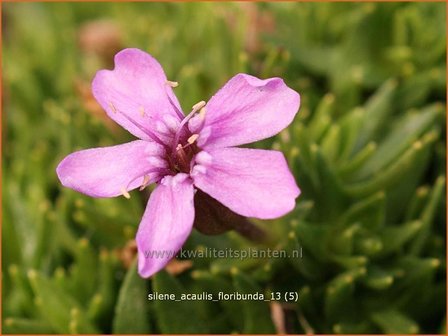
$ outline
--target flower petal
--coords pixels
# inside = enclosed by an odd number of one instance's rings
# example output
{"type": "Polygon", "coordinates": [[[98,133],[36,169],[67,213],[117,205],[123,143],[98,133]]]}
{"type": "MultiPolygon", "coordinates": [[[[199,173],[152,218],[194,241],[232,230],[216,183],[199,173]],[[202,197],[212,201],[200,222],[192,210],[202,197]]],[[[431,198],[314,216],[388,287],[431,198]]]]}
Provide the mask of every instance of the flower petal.
{"type": "MultiPolygon", "coordinates": [[[[58,177],[63,185],[70,188],[93,197],[114,197],[141,185],[144,179],[144,175],[150,171],[152,167],[147,159],[157,154],[158,150],[163,150],[160,145],[142,140],[140,140],[110,147],[96,148],[78,151],[69,155],[62,160],[56,169],[58,177]]],[[[158,174],[150,173],[149,175],[153,180],[158,177],[158,174]]]]}
{"type": "Polygon", "coordinates": [[[282,153],[277,151],[240,148],[228,148],[208,150],[208,154],[203,152],[198,153],[196,157],[197,165],[193,168],[192,175],[196,186],[235,212],[243,216],[267,219],[279,217],[292,210],[295,205],[295,198],[301,193],[288,167],[287,163],[282,153]]]}
{"type": "Polygon", "coordinates": [[[115,70],[102,70],[98,71],[92,83],[92,91],[95,98],[111,118],[134,135],[142,139],[148,139],[148,131],[155,133],[156,123],[165,122],[171,123],[181,119],[181,112],[177,113],[176,110],[181,111],[179,103],[170,85],[168,85],[166,76],[160,64],[150,55],[138,49],[125,49],[115,55],[115,70]]]}
{"type": "Polygon", "coordinates": [[[163,178],[161,182],[152,193],[149,200],[137,233],[136,239],[138,250],[138,268],[139,274],[143,277],[149,277],[163,268],[178,252],[186,240],[192,230],[194,217],[194,207],[193,203],[194,193],[193,185],[191,180],[187,174],[180,173],[175,176],[167,176],[163,178]]]}
{"type": "Polygon", "coordinates": [[[281,78],[272,78],[264,80],[245,74],[238,74],[228,81],[210,100],[207,104],[207,112],[205,119],[204,126],[201,131],[198,144],[204,148],[212,148],[236,146],[253,142],[273,136],[290,124],[298,110],[300,103],[300,97],[298,93],[286,86],[281,78]]]}

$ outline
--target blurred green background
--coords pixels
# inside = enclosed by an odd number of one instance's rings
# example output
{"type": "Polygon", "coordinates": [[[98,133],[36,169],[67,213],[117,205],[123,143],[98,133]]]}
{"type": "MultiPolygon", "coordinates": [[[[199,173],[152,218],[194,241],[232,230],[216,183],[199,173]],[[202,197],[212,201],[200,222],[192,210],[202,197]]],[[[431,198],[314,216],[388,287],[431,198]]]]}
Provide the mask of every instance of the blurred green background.
{"type": "MultiPolygon", "coordinates": [[[[446,263],[445,135],[446,50],[445,3],[9,3],[3,4],[2,209],[2,333],[358,333],[445,333],[446,263]],[[293,125],[276,137],[254,145],[283,150],[302,192],[295,211],[281,219],[257,223],[269,232],[275,248],[290,251],[303,247],[303,259],[208,259],[180,260],[148,281],[139,278],[132,262],[135,251],[132,242],[148,196],[134,191],[131,199],[93,199],[61,187],[54,172],[57,164],[66,155],[78,149],[111,145],[130,141],[133,137],[109,120],[90,94],[90,83],[96,70],[113,67],[113,55],[124,47],[139,47],[159,59],[170,79],[181,83],[175,91],[185,110],[201,99],[206,100],[233,75],[240,71],[264,78],[278,76],[302,95],[302,105],[293,125]],[[192,293],[221,291],[242,293],[299,292],[298,303],[240,301],[148,302],[147,292],[192,293]]],[[[185,246],[191,250],[208,247],[267,248],[249,243],[232,232],[211,238],[194,232],[185,246]]]]}

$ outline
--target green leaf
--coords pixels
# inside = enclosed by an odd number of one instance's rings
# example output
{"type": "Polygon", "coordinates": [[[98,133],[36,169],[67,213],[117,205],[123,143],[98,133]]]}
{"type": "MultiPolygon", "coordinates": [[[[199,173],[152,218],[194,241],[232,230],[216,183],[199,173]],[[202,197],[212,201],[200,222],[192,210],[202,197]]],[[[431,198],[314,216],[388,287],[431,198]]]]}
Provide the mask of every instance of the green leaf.
{"type": "Polygon", "coordinates": [[[147,334],[151,333],[151,328],[149,312],[149,303],[147,299],[148,290],[147,281],[141,278],[137,271],[137,260],[134,260],[133,264],[128,270],[119,292],[118,299],[115,309],[115,314],[113,322],[113,333],[118,334],[147,334]]]}
{"type": "Polygon", "coordinates": [[[2,330],[4,334],[56,334],[53,328],[49,325],[43,321],[30,319],[18,318],[6,318],[4,322],[4,329],[2,330]]]}
{"type": "Polygon", "coordinates": [[[419,217],[422,210],[427,201],[429,194],[430,190],[428,186],[422,186],[418,188],[417,188],[412,198],[409,203],[406,213],[406,217],[405,219],[406,221],[410,221],[418,218],[419,217]]]}
{"type": "Polygon", "coordinates": [[[414,221],[398,226],[389,226],[385,227],[380,231],[380,235],[382,242],[383,247],[381,253],[382,256],[399,251],[407,242],[411,240],[422,227],[424,222],[420,221],[414,221]]]}
{"type": "Polygon", "coordinates": [[[389,135],[381,143],[375,152],[356,175],[361,179],[380,171],[394,160],[408,148],[424,133],[430,129],[441,116],[444,110],[440,103],[425,108],[420,111],[405,115],[390,131],[389,135]]]}
{"type": "Polygon", "coordinates": [[[334,168],[328,160],[326,160],[317,145],[312,145],[310,149],[318,176],[320,188],[315,199],[316,206],[320,208],[319,216],[322,221],[323,216],[327,220],[331,221],[339,212],[345,206],[348,201],[346,194],[344,192],[342,184],[335,172],[334,168]]]}
{"type": "MultiPolygon", "coordinates": [[[[289,258],[288,261],[291,266],[307,278],[315,281],[324,278],[325,271],[313,256],[313,252],[312,252],[304,247],[303,249],[306,256],[308,251],[311,253],[305,258],[297,257],[299,258],[289,258]]],[[[288,241],[285,248],[291,256],[299,253],[297,252],[301,252],[302,246],[296,235],[295,231],[290,231],[288,235],[288,241]]],[[[320,258],[324,258],[326,256],[320,256],[320,258]]]]}
{"type": "Polygon", "coordinates": [[[50,324],[53,329],[59,333],[92,333],[97,334],[98,330],[93,326],[84,314],[82,309],[77,301],[59,288],[55,286],[55,283],[33,270],[28,273],[29,279],[36,297],[35,303],[40,312],[45,319],[50,324]]]}
{"type": "Polygon", "coordinates": [[[335,322],[339,320],[348,312],[354,312],[356,309],[353,293],[354,295],[355,283],[356,279],[365,275],[367,270],[364,268],[359,268],[341,274],[331,281],[326,288],[325,297],[325,303],[324,308],[326,317],[330,322],[333,321],[335,322]],[[344,310],[340,308],[344,306],[344,310]]]}
{"type": "Polygon", "coordinates": [[[358,222],[353,224],[342,228],[334,227],[329,229],[329,240],[329,244],[331,252],[328,253],[333,253],[339,255],[347,256],[352,254],[355,246],[355,235],[361,228],[358,222]]]}
{"type": "MultiPolygon", "coordinates": [[[[160,331],[163,333],[172,333],[176,334],[183,333],[207,333],[208,329],[207,324],[198,317],[197,307],[193,301],[181,300],[182,301],[160,300],[156,300],[154,303],[154,308],[159,324],[160,331]]],[[[162,271],[153,276],[153,291],[164,294],[174,294],[177,300],[181,299],[182,294],[188,293],[178,280],[164,271],[162,271]]]]}
{"type": "MultiPolygon", "coordinates": [[[[275,332],[275,329],[271,319],[269,305],[263,301],[249,300],[242,300],[240,303],[244,317],[244,325],[241,333],[246,334],[271,334],[275,332]]],[[[233,281],[237,292],[250,294],[263,293],[262,289],[248,277],[235,269],[232,271],[233,281]]],[[[266,298],[270,300],[270,297],[266,298]]]]}
{"type": "Polygon", "coordinates": [[[327,252],[327,247],[328,231],[329,227],[326,225],[314,223],[310,223],[303,221],[297,221],[292,224],[293,230],[289,235],[290,240],[292,244],[291,247],[297,249],[301,247],[305,248],[312,256],[321,261],[325,261],[327,252]]]}
{"type": "Polygon", "coordinates": [[[423,223],[420,234],[414,242],[411,248],[411,254],[416,255],[420,254],[423,249],[426,242],[430,233],[431,225],[435,216],[436,211],[443,196],[443,192],[445,188],[445,183],[446,179],[444,176],[440,176],[437,180],[429,198],[428,203],[423,211],[421,216],[421,220],[423,223]]]}
{"type": "Polygon", "coordinates": [[[384,290],[391,287],[394,282],[394,275],[389,272],[387,272],[377,267],[368,267],[366,275],[361,281],[368,287],[375,290],[384,290]]]}
{"type": "Polygon", "coordinates": [[[88,316],[94,321],[96,321],[103,326],[110,328],[110,316],[112,316],[114,312],[114,307],[117,294],[117,290],[115,280],[115,275],[118,269],[117,264],[117,260],[113,254],[111,254],[106,250],[101,250],[99,258],[98,275],[98,287],[96,288],[96,292],[91,299],[88,306],[88,316]]]}
{"type": "Polygon", "coordinates": [[[365,112],[363,108],[357,107],[343,116],[339,122],[340,127],[341,139],[340,153],[339,160],[342,162],[346,161],[348,158],[352,157],[354,147],[357,139],[359,127],[363,120],[363,115],[365,112]]]}
{"type": "Polygon", "coordinates": [[[378,256],[382,252],[383,248],[383,243],[380,237],[375,234],[365,231],[361,231],[358,236],[355,240],[355,250],[357,254],[365,255],[371,257],[378,256]]]}
{"type": "Polygon", "coordinates": [[[438,136],[436,132],[430,131],[423,136],[419,141],[414,142],[412,146],[393,163],[373,177],[361,182],[352,184],[348,186],[344,186],[345,192],[353,197],[362,197],[381,190],[392,187],[402,181],[401,177],[405,176],[405,173],[413,170],[413,166],[419,164],[419,162],[425,154],[427,147],[436,140],[438,136]]]}
{"type": "Polygon", "coordinates": [[[372,331],[372,324],[367,321],[363,321],[358,323],[348,322],[340,322],[333,325],[333,332],[336,334],[368,334],[371,329],[372,331]]]}
{"type": "Polygon", "coordinates": [[[323,97],[318,106],[315,113],[313,115],[312,120],[309,124],[307,128],[310,138],[313,142],[319,143],[326,132],[332,124],[331,116],[333,113],[335,101],[334,95],[328,94],[323,97]]]}
{"type": "Polygon", "coordinates": [[[367,265],[369,259],[365,256],[342,256],[334,255],[331,259],[336,263],[344,268],[350,269],[363,267],[367,265]]]}
{"type": "Polygon", "coordinates": [[[333,162],[337,160],[340,149],[341,135],[341,127],[337,124],[332,124],[329,130],[325,136],[322,141],[321,147],[322,153],[329,162],[333,162]]]}
{"type": "Polygon", "coordinates": [[[337,167],[337,172],[341,179],[348,179],[353,180],[354,173],[358,171],[365,163],[375,152],[377,148],[377,144],[374,142],[370,142],[367,144],[355,154],[351,160],[343,162],[337,167]]]}
{"type": "Polygon", "coordinates": [[[379,327],[380,327],[383,332],[387,334],[416,334],[420,331],[417,323],[405,315],[398,311],[391,309],[387,309],[379,312],[372,313],[371,316],[372,321],[379,327]]]}
{"type": "Polygon", "coordinates": [[[93,295],[95,286],[97,282],[96,274],[97,276],[97,258],[88,240],[84,238],[78,241],[74,264],[72,268],[71,277],[73,291],[78,297],[80,301],[84,302],[93,295]],[[85,280],[89,278],[89,282],[85,280]]]}
{"type": "Polygon", "coordinates": [[[343,226],[346,226],[353,223],[359,223],[362,228],[373,230],[377,229],[383,225],[385,220],[385,193],[381,191],[352,205],[342,216],[341,222],[343,226]]]}
{"type": "MultiPolygon", "coordinates": [[[[230,294],[235,291],[233,284],[227,279],[219,275],[210,273],[209,272],[196,270],[191,275],[194,280],[195,284],[203,290],[212,293],[216,298],[219,292],[230,294]]],[[[229,321],[233,331],[243,330],[244,318],[240,311],[240,304],[238,301],[230,300],[222,300],[217,303],[222,308],[224,313],[222,316],[227,318],[229,321]]],[[[217,304],[214,301],[213,304],[217,304]]]]}
{"type": "Polygon", "coordinates": [[[356,151],[364,147],[367,143],[373,139],[375,139],[380,128],[392,111],[392,103],[397,85],[396,80],[389,80],[382,85],[375,95],[371,97],[365,106],[362,125],[358,128],[358,139],[355,146],[354,151],[356,151]]]}

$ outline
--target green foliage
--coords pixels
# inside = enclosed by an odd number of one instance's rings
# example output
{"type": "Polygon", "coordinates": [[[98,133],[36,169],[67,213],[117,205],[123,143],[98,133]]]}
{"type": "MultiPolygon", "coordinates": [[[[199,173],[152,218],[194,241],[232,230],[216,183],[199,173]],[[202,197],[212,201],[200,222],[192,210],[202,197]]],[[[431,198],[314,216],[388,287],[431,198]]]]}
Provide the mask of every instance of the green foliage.
{"type": "MultiPolygon", "coordinates": [[[[269,301],[147,301],[147,293],[246,293],[299,292],[299,302],[283,304],[290,333],[436,333],[445,331],[446,171],[445,115],[446,69],[445,5],[441,3],[268,3],[250,4],[206,3],[3,3],[3,62],[4,76],[2,210],[3,333],[267,333],[275,332],[269,301]],[[148,195],[133,193],[132,199],[91,199],[59,185],[54,168],[64,156],[77,149],[111,145],[128,141],[133,137],[107,121],[86,93],[95,71],[110,66],[113,53],[95,47],[107,40],[110,48],[138,47],[152,53],[163,65],[170,79],[180,82],[176,92],[185,109],[200,100],[206,100],[237,71],[264,77],[279,76],[302,95],[301,109],[292,125],[276,137],[253,145],[257,147],[283,150],[302,192],[294,212],[269,223],[257,223],[270,233],[273,248],[291,253],[302,251],[302,258],[223,259],[210,258],[192,259],[193,267],[175,276],[164,271],[145,281],[137,276],[135,264],[127,269],[120,261],[130,254],[125,244],[134,237],[148,195]],[[101,19],[109,20],[118,30],[111,40],[97,29],[94,46],[85,44],[85,23],[101,19]]],[[[250,244],[233,233],[207,238],[194,231],[185,248],[200,250],[208,247],[246,249],[250,244]]]]}

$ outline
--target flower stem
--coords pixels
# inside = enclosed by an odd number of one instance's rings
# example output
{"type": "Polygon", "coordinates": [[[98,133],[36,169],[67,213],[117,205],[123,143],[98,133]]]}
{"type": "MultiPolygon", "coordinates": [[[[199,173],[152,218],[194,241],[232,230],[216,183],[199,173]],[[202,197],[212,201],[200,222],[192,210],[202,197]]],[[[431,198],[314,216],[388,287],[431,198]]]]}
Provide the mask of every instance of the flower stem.
{"type": "Polygon", "coordinates": [[[251,241],[259,243],[263,243],[267,241],[268,236],[266,232],[246,218],[244,218],[245,220],[240,221],[236,223],[235,224],[233,228],[235,231],[245,238],[251,241]]]}
{"type": "Polygon", "coordinates": [[[235,213],[212,197],[198,189],[195,195],[195,206],[196,214],[194,225],[197,230],[206,235],[217,235],[233,229],[235,231],[248,240],[259,243],[265,243],[268,241],[266,232],[257,226],[247,218],[235,213]]]}

